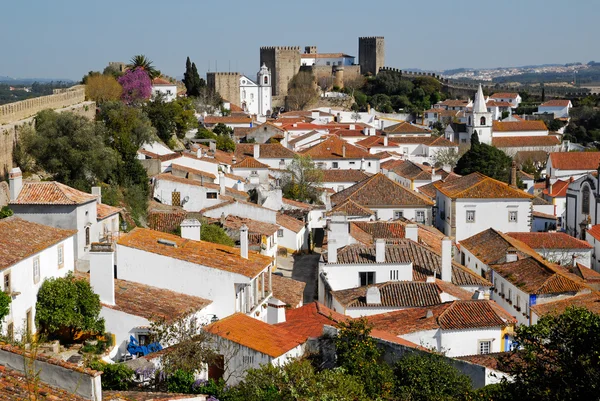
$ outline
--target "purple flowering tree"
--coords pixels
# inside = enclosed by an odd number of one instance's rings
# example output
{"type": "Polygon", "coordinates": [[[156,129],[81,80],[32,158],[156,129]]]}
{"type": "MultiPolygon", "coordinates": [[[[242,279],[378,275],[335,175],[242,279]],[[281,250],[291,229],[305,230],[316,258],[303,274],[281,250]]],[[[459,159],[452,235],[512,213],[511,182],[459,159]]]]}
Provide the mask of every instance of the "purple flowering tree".
{"type": "Polygon", "coordinates": [[[118,82],[123,86],[122,100],[128,104],[133,104],[141,102],[150,98],[152,90],[151,80],[146,72],[140,68],[132,70],[128,70],[123,76],[118,79],[118,82]]]}

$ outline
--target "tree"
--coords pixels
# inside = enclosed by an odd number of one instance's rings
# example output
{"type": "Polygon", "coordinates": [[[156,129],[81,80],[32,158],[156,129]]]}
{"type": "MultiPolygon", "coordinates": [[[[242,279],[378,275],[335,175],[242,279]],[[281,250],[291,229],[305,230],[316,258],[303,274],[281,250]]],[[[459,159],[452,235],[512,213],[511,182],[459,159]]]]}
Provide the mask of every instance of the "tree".
{"type": "Polygon", "coordinates": [[[133,370],[123,363],[107,363],[98,359],[93,359],[86,364],[88,368],[103,372],[102,375],[101,385],[103,390],[115,390],[124,391],[129,389],[133,384],[135,376],[135,372],[133,370]]]}
{"type": "Polygon", "coordinates": [[[153,62],[144,55],[134,55],[127,66],[128,69],[133,70],[140,70],[144,71],[149,78],[151,80],[160,76],[162,73],[153,66],[153,62]]]}
{"type": "Polygon", "coordinates": [[[170,103],[174,110],[174,116],[175,130],[178,138],[183,138],[188,131],[198,126],[198,120],[195,115],[195,111],[192,99],[188,98],[178,98],[170,103]]]}
{"type": "Polygon", "coordinates": [[[198,97],[202,88],[206,86],[206,82],[199,75],[195,63],[191,63],[190,59],[191,58],[187,57],[186,64],[186,70],[184,74],[183,82],[186,87],[187,96],[198,97]]]}
{"type": "Polygon", "coordinates": [[[106,129],[103,124],[90,121],[81,116],[70,113],[57,113],[51,110],[45,110],[38,113],[35,118],[35,129],[29,127],[21,132],[21,140],[24,150],[35,159],[37,167],[42,169],[51,174],[54,179],[63,183],[84,191],[88,191],[90,187],[107,179],[113,172],[118,159],[117,153],[105,144],[106,129]]]}
{"type": "Polygon", "coordinates": [[[201,226],[201,240],[233,247],[235,243],[227,234],[224,229],[219,226],[215,224],[208,224],[208,222],[204,222],[201,226]]]}
{"type": "Polygon", "coordinates": [[[443,356],[432,353],[412,353],[404,356],[394,365],[395,395],[396,399],[417,401],[440,400],[468,400],[472,387],[470,379],[448,363],[443,356]]]}
{"type": "Polygon", "coordinates": [[[12,301],[12,297],[5,292],[4,291],[0,291],[0,322],[2,322],[6,316],[8,316],[10,312],[10,305],[12,301]]]}
{"type": "Polygon", "coordinates": [[[322,170],[316,167],[312,159],[309,155],[295,155],[294,158],[287,168],[288,174],[284,176],[282,188],[283,193],[286,198],[302,201],[317,202],[321,191],[320,189],[323,179],[323,174],[322,170]]]}
{"type": "Polygon", "coordinates": [[[118,79],[119,84],[121,84],[123,88],[123,92],[121,97],[124,102],[128,104],[137,104],[147,100],[150,98],[152,91],[151,81],[146,72],[142,69],[137,69],[133,70],[128,70],[123,76],[118,79]]]}
{"type": "Polygon", "coordinates": [[[335,341],[337,358],[337,364],[350,374],[356,376],[363,385],[368,396],[375,398],[381,397],[385,398],[390,396],[393,388],[393,381],[391,368],[384,362],[381,359],[383,351],[377,347],[376,341],[370,335],[372,327],[365,318],[362,318],[338,323],[339,332],[335,341]]]}
{"type": "Polygon", "coordinates": [[[233,136],[233,129],[222,123],[219,123],[214,126],[213,131],[216,135],[225,135],[230,137],[233,136]]]}
{"type": "Polygon", "coordinates": [[[435,167],[451,166],[449,167],[453,168],[456,166],[460,156],[459,152],[455,148],[451,147],[446,147],[440,149],[434,156],[435,167]]]}
{"type": "Polygon", "coordinates": [[[318,99],[318,94],[317,87],[314,81],[314,77],[312,73],[305,71],[300,71],[291,79],[288,85],[288,94],[287,99],[290,109],[295,110],[303,110],[318,99]]]}
{"type": "Polygon", "coordinates": [[[172,135],[176,129],[175,118],[175,110],[170,102],[166,102],[164,95],[160,93],[144,105],[144,110],[157,132],[158,137],[164,142],[167,143],[171,140],[172,135]]]}
{"type": "Polygon", "coordinates": [[[107,101],[112,101],[119,100],[124,90],[114,77],[110,75],[96,75],[88,77],[85,89],[87,99],[95,101],[97,104],[101,104],[107,101]]]}
{"type": "Polygon", "coordinates": [[[104,333],[104,319],[100,317],[101,305],[99,296],[94,293],[89,283],[82,279],[77,279],[70,273],[64,277],[45,279],[38,293],[36,307],[36,323],[42,333],[52,336],[56,336],[67,330],[70,340],[74,339],[76,333],[82,331],[98,333],[104,333]]]}
{"type": "Polygon", "coordinates": [[[543,316],[534,326],[518,326],[515,338],[519,346],[510,357],[502,361],[515,381],[505,382],[504,386],[514,399],[541,400],[588,400],[597,399],[600,388],[600,315],[586,309],[571,307],[560,315],[552,314],[543,316]]]}
{"type": "MultiPolygon", "coordinates": [[[[9,217],[13,215],[13,211],[7,206],[2,206],[4,207],[0,208],[0,219],[3,219],[9,217]]],[[[0,317],[0,321],[2,320],[0,317]]]]}
{"type": "Polygon", "coordinates": [[[479,143],[478,133],[473,133],[471,137],[471,148],[458,160],[455,171],[459,175],[467,175],[474,172],[478,172],[487,176],[501,181],[508,182],[510,174],[512,159],[499,149],[489,145],[479,143]]]}

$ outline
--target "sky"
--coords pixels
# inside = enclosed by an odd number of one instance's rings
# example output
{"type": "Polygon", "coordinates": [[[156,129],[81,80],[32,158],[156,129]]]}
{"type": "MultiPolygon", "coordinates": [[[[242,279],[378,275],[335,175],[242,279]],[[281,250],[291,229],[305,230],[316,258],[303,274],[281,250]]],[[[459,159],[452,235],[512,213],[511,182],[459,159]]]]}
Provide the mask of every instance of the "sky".
{"type": "Polygon", "coordinates": [[[385,36],[386,66],[404,69],[444,70],[462,67],[481,68],[517,66],[537,64],[600,61],[600,41],[599,36],[600,0],[478,0],[429,0],[423,1],[387,0],[355,1],[301,0],[297,1],[183,0],[113,0],[91,1],[57,0],[0,0],[0,75],[22,78],[64,78],[78,80],[90,70],[102,71],[109,61],[129,61],[135,54],[144,54],[165,74],[178,77],[184,75],[186,56],[195,62],[202,76],[208,70],[235,71],[254,76],[259,68],[259,47],[264,46],[317,46],[320,52],[343,52],[358,57],[358,36],[385,36]]]}

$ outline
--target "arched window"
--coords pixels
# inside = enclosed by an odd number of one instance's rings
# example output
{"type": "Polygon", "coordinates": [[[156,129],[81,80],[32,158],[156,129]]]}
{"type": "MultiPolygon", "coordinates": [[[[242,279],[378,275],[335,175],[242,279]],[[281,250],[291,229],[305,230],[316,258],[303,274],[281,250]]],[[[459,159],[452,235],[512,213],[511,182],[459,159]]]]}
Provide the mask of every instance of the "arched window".
{"type": "Polygon", "coordinates": [[[265,76],[264,79],[264,84],[267,85],[268,83],[268,76],[265,76]]]}
{"type": "Polygon", "coordinates": [[[480,125],[485,126],[486,124],[486,118],[482,116],[480,120],[480,125]]]}
{"type": "Polygon", "coordinates": [[[242,99],[246,99],[246,92],[244,89],[242,92],[242,99]]]}
{"type": "Polygon", "coordinates": [[[585,186],[582,191],[582,205],[581,210],[582,214],[589,214],[590,206],[590,188],[587,186],[585,186]]]}

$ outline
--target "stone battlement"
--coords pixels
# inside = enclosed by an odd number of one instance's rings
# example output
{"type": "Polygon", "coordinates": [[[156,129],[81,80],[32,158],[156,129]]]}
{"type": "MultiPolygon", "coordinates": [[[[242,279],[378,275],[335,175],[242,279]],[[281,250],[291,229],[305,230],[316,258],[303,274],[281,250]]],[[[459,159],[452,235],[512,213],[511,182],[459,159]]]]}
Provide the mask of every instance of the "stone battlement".
{"type": "Polygon", "coordinates": [[[224,76],[236,76],[241,74],[238,72],[207,72],[207,75],[224,76]]]}
{"type": "Polygon", "coordinates": [[[300,46],[264,46],[259,48],[261,49],[259,50],[292,50],[300,52],[300,46]]]}
{"type": "Polygon", "coordinates": [[[366,37],[359,37],[359,40],[371,40],[384,39],[384,37],[382,36],[368,36],[366,37]]]}

